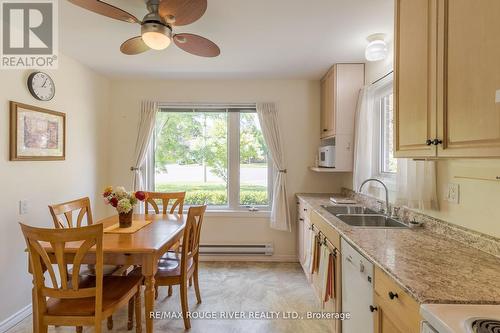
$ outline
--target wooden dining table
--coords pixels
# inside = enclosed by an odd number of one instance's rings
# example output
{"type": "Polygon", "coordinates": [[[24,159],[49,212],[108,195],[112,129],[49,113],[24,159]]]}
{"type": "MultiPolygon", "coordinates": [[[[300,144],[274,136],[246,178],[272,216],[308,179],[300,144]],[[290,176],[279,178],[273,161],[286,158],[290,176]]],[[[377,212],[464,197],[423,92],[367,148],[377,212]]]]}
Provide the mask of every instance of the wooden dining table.
{"type": "MultiPolygon", "coordinates": [[[[103,250],[104,264],[109,265],[137,265],[141,267],[145,285],[144,298],[146,333],[153,333],[153,318],[155,294],[155,281],[154,277],[157,271],[158,260],[164,254],[181,238],[186,222],[187,215],[177,214],[134,214],[133,221],[144,220],[151,220],[151,223],[132,233],[104,233],[103,240],[103,250]]],[[[65,253],[70,263],[72,259],[71,255],[76,253],[82,242],[71,242],[66,244],[65,253]]],[[[96,222],[104,224],[104,229],[114,224],[118,223],[118,216],[115,215],[96,222]]],[[[95,257],[90,254],[85,257],[82,263],[91,264],[95,264],[95,257]]],[[[52,249],[48,244],[45,250],[49,253],[52,249]]]]}

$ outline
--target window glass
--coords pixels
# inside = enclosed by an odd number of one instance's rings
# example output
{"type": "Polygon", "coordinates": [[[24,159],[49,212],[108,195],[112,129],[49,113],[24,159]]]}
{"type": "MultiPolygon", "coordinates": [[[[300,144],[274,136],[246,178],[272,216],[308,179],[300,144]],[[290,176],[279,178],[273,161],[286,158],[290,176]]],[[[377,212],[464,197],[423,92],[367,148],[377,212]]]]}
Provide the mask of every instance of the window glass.
{"type": "Polygon", "coordinates": [[[240,163],[239,167],[240,173],[240,205],[259,206],[265,206],[269,205],[268,190],[268,154],[267,149],[260,126],[257,113],[240,113],[240,163]]]}

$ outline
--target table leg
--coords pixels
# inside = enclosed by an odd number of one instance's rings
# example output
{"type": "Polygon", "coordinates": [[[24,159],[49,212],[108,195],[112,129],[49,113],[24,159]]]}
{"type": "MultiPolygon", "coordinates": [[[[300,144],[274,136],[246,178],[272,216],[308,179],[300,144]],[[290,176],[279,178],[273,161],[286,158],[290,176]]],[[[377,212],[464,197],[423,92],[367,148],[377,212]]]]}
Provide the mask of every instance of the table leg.
{"type": "Polygon", "coordinates": [[[145,309],[146,333],[153,333],[153,327],[154,323],[152,313],[154,312],[155,290],[155,279],[154,279],[157,269],[157,262],[158,258],[153,255],[148,255],[143,257],[142,272],[144,277],[145,291],[144,289],[145,309]]]}

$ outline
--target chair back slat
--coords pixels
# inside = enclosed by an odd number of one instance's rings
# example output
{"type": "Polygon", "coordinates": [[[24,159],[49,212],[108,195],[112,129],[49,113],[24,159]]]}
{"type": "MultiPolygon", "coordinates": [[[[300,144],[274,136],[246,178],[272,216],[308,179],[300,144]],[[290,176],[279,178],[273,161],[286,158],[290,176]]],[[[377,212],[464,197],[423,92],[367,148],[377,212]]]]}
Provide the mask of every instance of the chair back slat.
{"type": "Polygon", "coordinates": [[[74,299],[92,297],[96,297],[96,313],[100,313],[102,306],[103,253],[102,244],[103,228],[101,224],[78,228],[50,229],[35,228],[21,224],[21,228],[27,244],[30,257],[30,263],[37,294],[41,296],[37,301],[45,304],[39,304],[42,308],[46,308],[46,297],[54,297],[64,299],[70,298],[74,299]],[[94,285],[80,287],[81,277],[78,273],[83,260],[95,245],[96,272],[94,285]],[[81,243],[71,262],[65,254],[66,244],[77,242],[81,243]],[[72,274],[71,281],[68,281],[67,266],[72,264],[77,273],[72,274]],[[49,273],[52,287],[46,285],[44,274],[46,269],[49,273]],[[58,282],[50,258],[52,258],[58,268],[59,278],[58,282]]]}
{"type": "Polygon", "coordinates": [[[181,271],[187,269],[187,264],[189,260],[198,255],[199,249],[201,230],[202,225],[205,211],[207,206],[206,205],[202,206],[193,206],[189,208],[188,213],[186,224],[183,235],[182,253],[181,260],[181,271]]]}
{"type": "Polygon", "coordinates": [[[168,193],[156,192],[146,192],[145,211],[147,215],[149,212],[149,205],[151,205],[154,210],[156,214],[160,214],[160,210],[157,202],[161,202],[162,208],[162,214],[173,214],[177,212],[178,214],[182,214],[186,192],[172,192],[168,193]]]}
{"type": "Polygon", "coordinates": [[[50,212],[52,216],[54,224],[56,228],[67,228],[82,227],[85,216],[87,221],[86,225],[92,225],[93,222],[90,204],[90,199],[87,197],[79,199],[59,204],[51,205],[49,207],[50,212]],[[74,223],[74,213],[76,216],[76,223],[74,223]]]}

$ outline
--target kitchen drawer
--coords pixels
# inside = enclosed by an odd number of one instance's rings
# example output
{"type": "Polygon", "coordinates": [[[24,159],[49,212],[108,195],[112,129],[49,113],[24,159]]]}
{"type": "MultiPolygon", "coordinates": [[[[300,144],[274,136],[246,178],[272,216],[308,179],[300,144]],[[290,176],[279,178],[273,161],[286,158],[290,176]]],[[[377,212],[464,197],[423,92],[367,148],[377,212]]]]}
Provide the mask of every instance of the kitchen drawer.
{"type": "Polygon", "coordinates": [[[316,212],[315,211],[311,213],[311,223],[315,225],[317,229],[319,229],[326,237],[330,242],[332,245],[336,247],[338,251],[341,251],[340,238],[340,234],[330,225],[316,212]]]}
{"type": "Polygon", "coordinates": [[[420,329],[420,323],[419,304],[409,295],[391,278],[379,268],[375,268],[374,277],[375,303],[382,308],[386,316],[390,317],[390,321],[403,332],[419,333],[420,329]]]}

